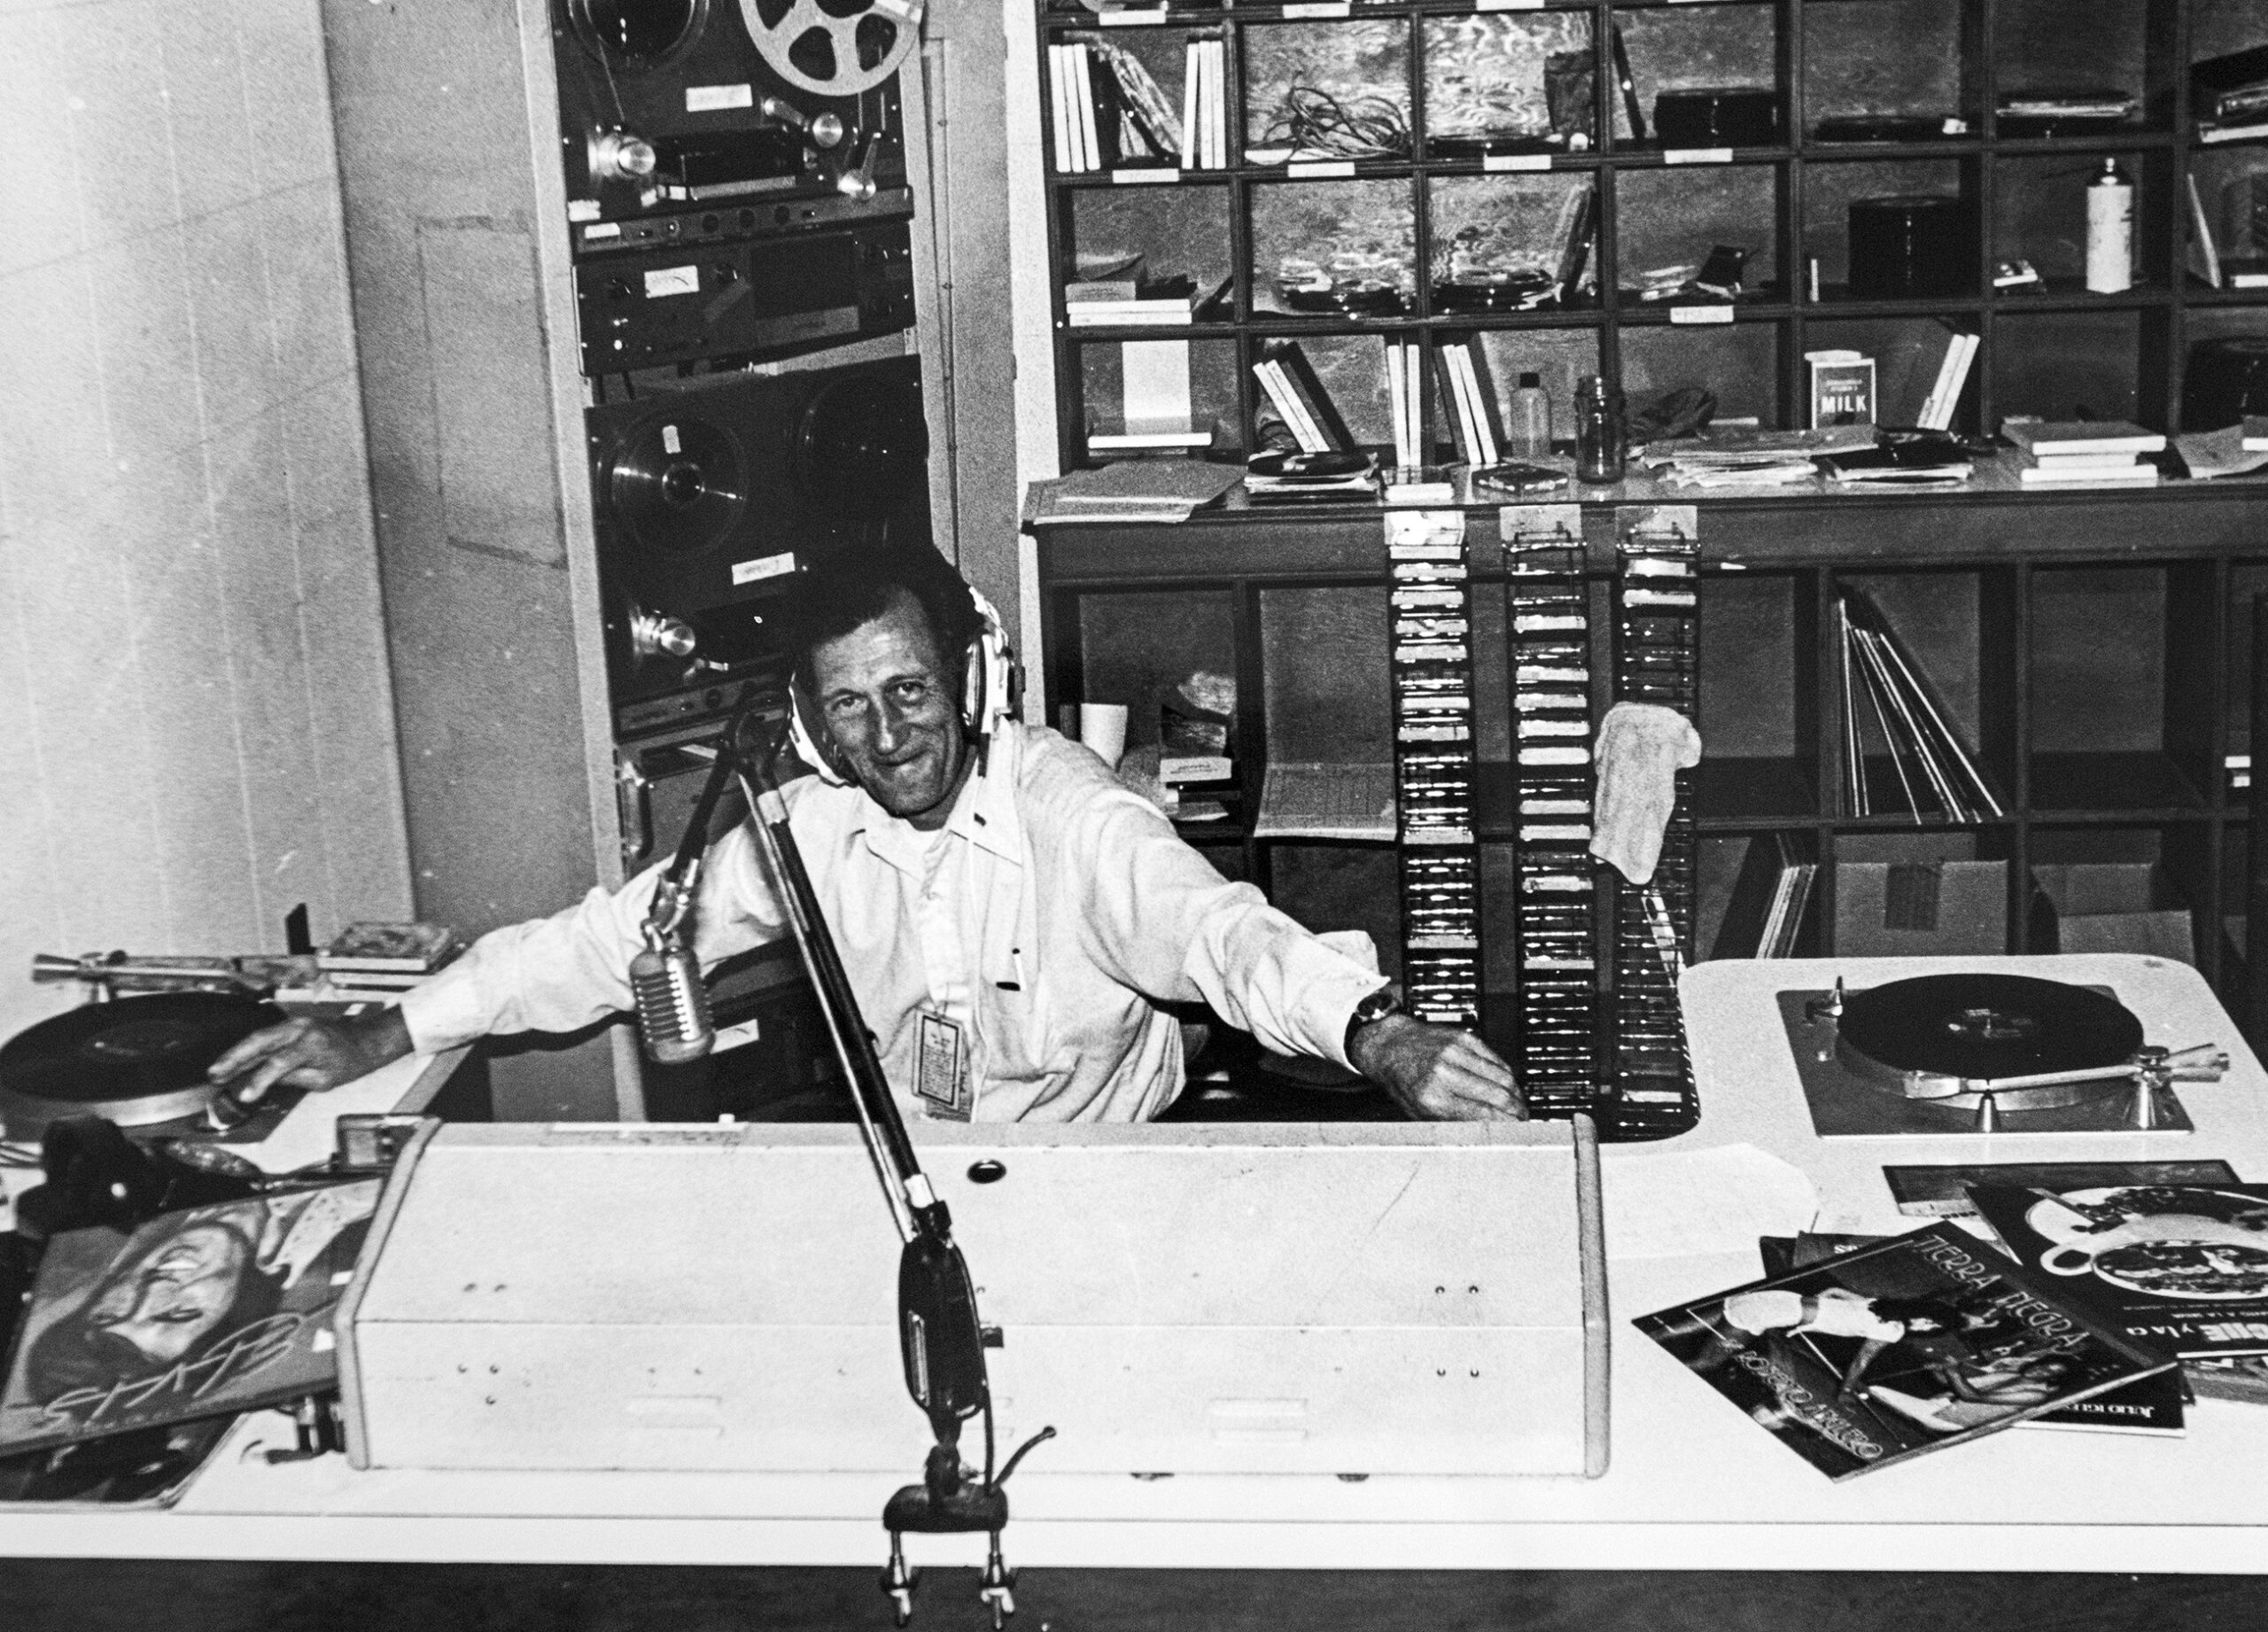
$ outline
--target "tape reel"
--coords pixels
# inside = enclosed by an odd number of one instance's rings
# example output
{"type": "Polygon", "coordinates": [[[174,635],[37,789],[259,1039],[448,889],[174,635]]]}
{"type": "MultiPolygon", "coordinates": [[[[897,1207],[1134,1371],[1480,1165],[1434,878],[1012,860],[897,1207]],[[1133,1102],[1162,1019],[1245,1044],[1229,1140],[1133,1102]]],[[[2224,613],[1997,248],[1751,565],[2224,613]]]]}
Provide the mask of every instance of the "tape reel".
{"type": "Polygon", "coordinates": [[[831,97],[851,97],[875,88],[892,76],[917,44],[925,0],[738,0],[746,31],[768,67],[791,85],[806,91],[831,97]]]}

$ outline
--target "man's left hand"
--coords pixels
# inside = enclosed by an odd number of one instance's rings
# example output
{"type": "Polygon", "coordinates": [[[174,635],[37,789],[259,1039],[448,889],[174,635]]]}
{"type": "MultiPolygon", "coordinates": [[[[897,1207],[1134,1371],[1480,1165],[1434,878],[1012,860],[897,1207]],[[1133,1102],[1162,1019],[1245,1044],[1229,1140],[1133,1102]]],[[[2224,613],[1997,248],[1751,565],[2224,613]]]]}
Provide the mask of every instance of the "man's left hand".
{"type": "Polygon", "coordinates": [[[1358,1030],[1350,1053],[1350,1064],[1365,1077],[1380,1084],[1408,1115],[1420,1120],[1526,1119],[1526,1111],[1511,1068],[1483,1042],[1459,1030],[1395,1014],[1358,1030]]]}

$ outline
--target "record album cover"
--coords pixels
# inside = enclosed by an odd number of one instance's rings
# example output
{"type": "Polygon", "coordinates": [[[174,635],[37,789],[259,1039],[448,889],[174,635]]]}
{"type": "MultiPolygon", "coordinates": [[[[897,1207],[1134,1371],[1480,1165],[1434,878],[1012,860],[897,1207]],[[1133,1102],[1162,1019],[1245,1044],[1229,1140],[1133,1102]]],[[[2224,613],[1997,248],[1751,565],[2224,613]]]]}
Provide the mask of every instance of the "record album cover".
{"type": "Polygon", "coordinates": [[[1902,1215],[1929,1217],[1976,1217],[1978,1214],[1968,1190],[1974,1185],[1993,1185],[2042,1188],[2059,1193],[2099,1187],[2184,1185],[2203,1185],[2217,1188],[2238,1183],[2238,1174],[2226,1162],[2217,1160],[2180,1160],[2159,1162],[2102,1162],[2022,1163],[1980,1162],[1932,1165],[1884,1165],[1883,1174],[1902,1215]]]}
{"type": "Polygon", "coordinates": [[[235,1412],[328,1390],[338,1382],[332,1316],[350,1278],[381,1186],[375,1179],[163,1214],[126,1236],[107,1228],[67,1232],[48,1245],[0,1394],[0,1455],[235,1412]]]}
{"type": "Polygon", "coordinates": [[[1642,1317],[1635,1324],[1789,1449],[1837,1480],[1996,1431],[2172,1368],[2172,1360],[2097,1323],[2054,1295],[2061,1285],[2009,1263],[1953,1225],[1939,1224],[1784,1275],[1642,1317]]]}
{"type": "Polygon", "coordinates": [[[1975,1204],[2022,1264],[2058,1288],[2054,1294],[2131,1339],[2189,1359],[2268,1353],[2268,1185],[2121,1185],[2064,1190],[1993,1185],[1971,1185],[1975,1204]]]}

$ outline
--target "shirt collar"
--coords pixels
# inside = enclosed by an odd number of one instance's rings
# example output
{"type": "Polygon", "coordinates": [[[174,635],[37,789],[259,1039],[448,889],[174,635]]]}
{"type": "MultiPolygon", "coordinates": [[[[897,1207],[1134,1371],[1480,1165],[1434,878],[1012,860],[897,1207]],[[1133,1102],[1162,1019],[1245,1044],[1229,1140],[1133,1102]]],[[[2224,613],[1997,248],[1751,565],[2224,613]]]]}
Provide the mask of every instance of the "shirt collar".
{"type": "MultiPolygon", "coordinates": [[[[943,831],[947,842],[957,836],[1003,860],[1021,866],[1021,834],[1014,797],[1021,744],[1012,726],[1005,726],[992,734],[987,768],[980,776],[974,770],[963,785],[943,831]]],[[[851,831],[865,833],[868,848],[874,856],[912,877],[920,877],[927,848],[923,836],[903,820],[891,816],[860,789],[858,795],[858,815],[851,831]]]]}

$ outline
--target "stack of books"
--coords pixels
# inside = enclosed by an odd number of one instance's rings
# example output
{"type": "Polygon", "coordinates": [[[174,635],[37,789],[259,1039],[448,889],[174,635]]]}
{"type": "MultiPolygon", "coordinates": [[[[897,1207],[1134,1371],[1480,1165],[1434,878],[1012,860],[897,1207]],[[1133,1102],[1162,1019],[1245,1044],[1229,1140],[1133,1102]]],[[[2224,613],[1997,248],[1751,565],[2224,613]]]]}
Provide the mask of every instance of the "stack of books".
{"type": "Polygon", "coordinates": [[[448,926],[425,922],[359,922],[347,926],[315,957],[323,982],[338,993],[389,994],[412,987],[454,957],[460,947],[454,930],[448,926]]]}
{"type": "Polygon", "coordinates": [[[2025,456],[2018,478],[2026,486],[2128,486],[2156,485],[2161,477],[2156,466],[2140,462],[2140,455],[2162,452],[2167,445],[2165,437],[2124,421],[2053,422],[2013,416],[2002,423],[2002,435],[2025,456]]]}
{"type": "Polygon", "coordinates": [[[1216,304],[1228,290],[1231,280],[1223,279],[1208,293],[1200,297],[1181,277],[1149,288],[1178,289],[1173,293],[1144,292],[1144,284],[1131,277],[1068,282],[1063,288],[1067,322],[1069,327],[1186,326],[1216,304]]]}
{"type": "Polygon", "coordinates": [[[2192,66],[2192,105],[2196,120],[2196,140],[2206,144],[2233,142],[2268,135],[2268,44],[2198,62],[2192,66]]]}
{"type": "Polygon", "coordinates": [[[1837,675],[1847,809],[1857,817],[1889,813],[1895,808],[1886,797],[1878,812],[1871,762],[1887,758],[1902,806],[1918,826],[1932,815],[1959,826],[2004,814],[1972,754],[1952,728],[1949,714],[1878,609],[1857,589],[1845,589],[1837,602],[1839,662],[1837,675]]]}

